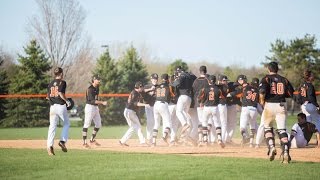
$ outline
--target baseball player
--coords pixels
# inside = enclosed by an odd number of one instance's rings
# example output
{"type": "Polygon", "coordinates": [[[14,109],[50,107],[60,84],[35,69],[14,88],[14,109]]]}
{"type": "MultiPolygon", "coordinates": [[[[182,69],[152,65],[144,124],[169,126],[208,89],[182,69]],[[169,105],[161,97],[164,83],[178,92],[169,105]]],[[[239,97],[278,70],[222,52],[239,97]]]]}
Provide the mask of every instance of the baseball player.
{"type": "Polygon", "coordinates": [[[315,93],[315,89],[312,83],[314,80],[314,74],[309,70],[305,70],[303,75],[304,79],[304,81],[301,86],[300,86],[298,91],[299,91],[298,97],[300,97],[301,108],[302,112],[306,115],[307,121],[310,122],[314,123],[316,125],[317,129],[320,129],[320,122],[319,105],[317,102],[316,94],[315,93]]]}
{"type": "Polygon", "coordinates": [[[100,105],[99,104],[107,106],[107,101],[100,101],[98,97],[99,93],[100,78],[98,75],[94,75],[91,80],[91,84],[88,88],[86,92],[86,100],[85,113],[85,117],[82,134],[83,138],[83,146],[86,148],[90,147],[89,146],[87,142],[87,131],[90,126],[93,119],[95,126],[92,132],[92,135],[90,140],[90,144],[93,145],[93,144],[98,146],[101,145],[97,142],[96,142],[95,138],[98,132],[101,127],[101,118],[98,105],[100,105]]]}
{"type": "Polygon", "coordinates": [[[292,86],[290,82],[284,77],[278,75],[278,62],[270,62],[267,66],[269,74],[262,78],[260,86],[260,103],[264,108],[262,115],[262,121],[264,122],[265,136],[268,146],[268,154],[270,161],[274,160],[276,153],[275,142],[272,123],[275,119],[277,126],[277,130],[279,135],[281,146],[282,151],[281,155],[282,159],[282,163],[289,163],[291,160],[289,153],[288,135],[286,131],[287,107],[285,98],[292,97],[294,91],[292,86]]]}
{"type": "Polygon", "coordinates": [[[227,137],[227,104],[226,97],[229,91],[227,83],[228,83],[228,79],[227,76],[223,75],[219,75],[218,78],[218,86],[222,92],[219,99],[219,106],[218,104],[220,123],[221,121],[221,126],[222,142],[224,142],[225,144],[227,137]]]}
{"type": "Polygon", "coordinates": [[[309,142],[312,137],[313,133],[317,134],[316,135],[318,144],[317,143],[317,148],[320,148],[320,135],[319,131],[313,123],[309,122],[306,121],[306,115],[303,113],[299,113],[297,116],[298,121],[299,122],[294,124],[291,131],[290,140],[291,148],[302,148],[307,146],[309,142]]]}
{"type": "MultiPolygon", "coordinates": [[[[157,86],[156,89],[156,101],[154,105],[154,113],[155,125],[153,131],[153,138],[152,145],[156,147],[156,140],[158,132],[158,130],[160,126],[160,118],[162,118],[164,132],[162,138],[165,143],[169,145],[168,139],[170,135],[171,131],[171,121],[170,117],[169,106],[168,105],[171,99],[171,97],[169,85],[169,79],[168,74],[163,74],[161,75],[162,83],[157,86]]],[[[171,142],[175,140],[174,137],[171,137],[171,142]]]]}
{"type": "Polygon", "coordinates": [[[175,78],[173,74],[171,77],[170,75],[169,81],[170,97],[171,97],[170,102],[168,106],[169,108],[170,118],[172,123],[171,126],[171,132],[170,136],[171,138],[169,146],[175,146],[177,141],[177,134],[178,130],[181,125],[176,115],[176,105],[178,96],[176,88],[174,88],[171,84],[174,82],[175,78]]]}
{"type": "Polygon", "coordinates": [[[206,124],[202,122],[205,120],[203,118],[202,120],[203,114],[203,107],[201,107],[197,99],[201,90],[208,87],[209,85],[209,81],[207,78],[207,70],[206,66],[200,66],[199,70],[200,72],[200,76],[196,79],[194,81],[192,87],[193,88],[194,100],[195,104],[194,105],[195,109],[196,107],[198,119],[199,120],[198,127],[198,138],[199,142],[203,142],[203,129],[202,124],[206,124]]]}
{"type": "Polygon", "coordinates": [[[126,143],[130,138],[135,130],[136,134],[137,133],[139,139],[140,145],[144,146],[145,144],[145,139],[142,132],[139,118],[137,115],[140,106],[149,106],[149,104],[143,103],[142,104],[143,99],[141,94],[144,90],[144,88],[143,84],[139,81],[135,83],[135,87],[133,91],[129,95],[125,110],[124,111],[124,116],[129,126],[130,127],[118,143],[122,146],[129,146],[126,143]]]}
{"type": "Polygon", "coordinates": [[[257,105],[259,101],[259,93],[258,88],[252,86],[247,83],[247,77],[244,75],[239,75],[237,79],[237,80],[240,85],[236,90],[236,91],[229,93],[228,96],[239,96],[241,97],[242,105],[240,119],[240,132],[242,136],[241,146],[242,144],[242,146],[246,143],[248,139],[250,139],[250,147],[253,147],[253,141],[255,132],[257,115],[258,115],[257,109],[257,105]],[[248,136],[246,131],[248,122],[249,123],[250,133],[249,138],[248,136]]]}
{"type": "Polygon", "coordinates": [[[71,102],[67,100],[66,96],[65,95],[66,88],[67,86],[66,81],[63,80],[63,69],[59,67],[54,69],[54,74],[55,78],[48,86],[48,92],[47,97],[49,100],[51,106],[50,107],[50,123],[48,131],[47,147],[48,155],[55,155],[53,146],[56,129],[59,118],[62,119],[63,123],[63,127],[59,143],[58,144],[61,148],[63,152],[67,152],[67,148],[66,145],[65,145],[68,139],[68,133],[70,124],[69,119],[67,112],[67,107],[71,106],[71,102]]]}
{"type": "MultiPolygon", "coordinates": [[[[227,116],[226,141],[228,143],[233,143],[232,140],[236,127],[237,123],[237,105],[241,106],[241,102],[239,97],[235,96],[233,96],[226,99],[227,107],[227,116]]],[[[237,86],[240,84],[233,82],[227,82],[229,93],[235,91],[237,86]]]]}
{"type": "Polygon", "coordinates": [[[206,145],[204,146],[208,145],[208,122],[210,118],[212,118],[216,129],[218,143],[222,148],[226,147],[222,141],[221,130],[221,124],[219,116],[218,106],[220,97],[222,92],[221,91],[219,87],[215,85],[216,78],[214,75],[210,75],[208,79],[209,79],[209,85],[201,90],[198,96],[198,101],[200,105],[200,107],[203,107],[202,120],[203,118],[202,125],[202,130],[203,138],[198,141],[200,141],[199,146],[206,145]]]}
{"type": "Polygon", "coordinates": [[[155,90],[158,85],[157,86],[158,80],[158,74],[154,73],[151,76],[150,81],[152,82],[149,84],[145,85],[144,90],[145,93],[142,93],[143,97],[143,98],[147,104],[151,105],[149,106],[145,106],[146,119],[147,123],[146,121],[147,126],[146,127],[146,131],[147,143],[152,143],[152,135],[155,121],[154,118],[154,106],[153,108],[155,101],[155,90]]]}
{"type": "MultiPolygon", "coordinates": [[[[261,118],[260,120],[260,124],[258,125],[256,125],[256,130],[257,128],[256,135],[256,144],[255,148],[260,148],[260,145],[264,139],[264,122],[261,121],[261,118]]],[[[257,78],[252,78],[252,80],[250,84],[255,87],[259,89],[259,79],[257,78]]],[[[259,104],[258,102],[257,107],[258,114],[262,115],[263,109],[260,103],[259,104]]]]}
{"type": "Polygon", "coordinates": [[[192,99],[192,84],[193,82],[189,74],[185,72],[184,71],[181,67],[176,68],[177,75],[177,79],[173,82],[172,86],[176,88],[177,88],[179,96],[178,99],[176,109],[176,114],[182,126],[181,134],[184,136],[188,136],[188,132],[191,127],[191,118],[189,112],[190,107],[192,99]]]}

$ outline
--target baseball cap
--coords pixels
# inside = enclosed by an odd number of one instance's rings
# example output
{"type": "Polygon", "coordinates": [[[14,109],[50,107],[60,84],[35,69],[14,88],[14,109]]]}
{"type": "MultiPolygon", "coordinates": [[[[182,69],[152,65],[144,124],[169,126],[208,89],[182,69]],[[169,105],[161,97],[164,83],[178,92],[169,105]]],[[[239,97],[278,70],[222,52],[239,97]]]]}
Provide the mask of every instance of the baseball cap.
{"type": "Polygon", "coordinates": [[[259,84],[259,79],[257,78],[252,78],[252,82],[250,83],[255,84],[259,84]]]}
{"type": "Polygon", "coordinates": [[[60,67],[58,67],[54,69],[54,73],[56,76],[61,74],[62,72],[63,74],[63,69],[60,67]]]}
{"type": "Polygon", "coordinates": [[[100,76],[99,75],[95,75],[93,76],[92,77],[92,81],[97,80],[101,80],[100,76]]]}
{"type": "Polygon", "coordinates": [[[237,80],[247,80],[247,77],[244,75],[239,75],[237,78],[237,80]]]}
{"type": "Polygon", "coordinates": [[[139,81],[135,83],[135,88],[138,88],[143,87],[143,83],[140,81],[139,81]]]}
{"type": "Polygon", "coordinates": [[[179,72],[184,71],[182,67],[181,66],[177,66],[179,67],[176,67],[176,71],[179,72]]]}
{"type": "Polygon", "coordinates": [[[219,77],[219,81],[228,81],[229,80],[227,76],[223,75],[220,75],[219,77]]]}
{"type": "Polygon", "coordinates": [[[154,73],[152,74],[151,75],[151,79],[158,79],[158,74],[154,73]]]}
{"type": "Polygon", "coordinates": [[[161,77],[162,80],[168,80],[169,79],[169,75],[167,74],[162,74],[161,77]]]}
{"type": "Polygon", "coordinates": [[[208,78],[208,80],[215,82],[216,80],[216,76],[214,75],[210,75],[208,78]]]}

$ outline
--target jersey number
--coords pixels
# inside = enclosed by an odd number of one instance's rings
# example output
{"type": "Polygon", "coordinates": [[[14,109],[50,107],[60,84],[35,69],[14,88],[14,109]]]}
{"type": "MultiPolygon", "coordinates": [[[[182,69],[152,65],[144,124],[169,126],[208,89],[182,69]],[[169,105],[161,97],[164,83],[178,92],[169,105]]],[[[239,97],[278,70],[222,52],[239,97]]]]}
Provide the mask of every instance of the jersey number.
{"type": "Polygon", "coordinates": [[[284,93],[284,84],[282,83],[277,83],[273,82],[271,86],[270,93],[273,94],[283,95],[284,93]]]}
{"type": "Polygon", "coordinates": [[[209,99],[210,101],[214,100],[214,97],[215,93],[211,91],[209,93],[209,99]]]}
{"type": "Polygon", "coordinates": [[[58,86],[53,86],[55,87],[51,87],[50,90],[50,97],[58,97],[59,95],[58,90],[58,86]]]}
{"type": "Polygon", "coordinates": [[[247,91],[247,94],[246,99],[253,101],[255,101],[257,94],[258,93],[252,93],[252,91],[247,91]]]}
{"type": "Polygon", "coordinates": [[[159,97],[165,97],[166,93],[166,89],[164,88],[160,88],[162,89],[157,89],[156,96],[159,97]]]}

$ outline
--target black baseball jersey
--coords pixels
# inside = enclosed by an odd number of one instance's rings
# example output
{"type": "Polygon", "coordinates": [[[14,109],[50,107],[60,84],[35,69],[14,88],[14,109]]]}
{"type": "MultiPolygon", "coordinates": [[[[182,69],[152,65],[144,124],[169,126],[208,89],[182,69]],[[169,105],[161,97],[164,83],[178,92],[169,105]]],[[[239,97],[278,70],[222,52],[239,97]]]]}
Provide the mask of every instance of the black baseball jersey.
{"type": "MultiPolygon", "coordinates": [[[[226,102],[228,106],[234,105],[238,105],[241,106],[241,102],[240,98],[236,96],[231,96],[233,97],[228,97],[226,98],[226,102]]],[[[239,85],[238,83],[230,82],[228,84],[228,92],[230,93],[236,91],[236,89],[239,85]]]]}
{"type": "Polygon", "coordinates": [[[227,102],[226,97],[229,91],[228,86],[223,84],[219,85],[217,85],[219,88],[221,92],[221,94],[219,98],[219,104],[226,105],[227,102]]]}
{"type": "Polygon", "coordinates": [[[192,77],[189,73],[184,72],[171,84],[175,87],[177,87],[179,95],[186,95],[192,97],[192,87],[193,81],[194,81],[192,77]]]}
{"type": "Polygon", "coordinates": [[[169,103],[171,98],[170,90],[169,85],[168,83],[164,83],[160,84],[158,87],[157,85],[156,92],[156,101],[160,101],[169,103]]]}
{"type": "Polygon", "coordinates": [[[176,88],[170,85],[169,86],[170,91],[170,95],[171,99],[170,97],[170,102],[174,104],[177,104],[178,97],[179,95],[178,96],[176,88]]]}
{"type": "Polygon", "coordinates": [[[94,105],[98,106],[97,105],[95,102],[97,99],[98,101],[99,87],[95,87],[92,85],[90,85],[87,90],[86,93],[86,104],[94,105]]]}
{"type": "Polygon", "coordinates": [[[310,141],[313,135],[313,133],[315,133],[319,131],[317,130],[315,125],[313,123],[309,122],[304,122],[306,123],[300,124],[298,123],[293,126],[292,129],[293,132],[297,133],[295,129],[296,127],[294,126],[298,125],[301,129],[303,132],[304,136],[308,143],[310,141]]]}
{"type": "Polygon", "coordinates": [[[301,103],[303,103],[307,101],[310,103],[311,103],[317,107],[319,107],[319,103],[318,105],[316,96],[315,92],[315,89],[312,83],[308,82],[304,82],[299,88],[299,94],[301,98],[301,103]]]}
{"type": "Polygon", "coordinates": [[[259,101],[259,92],[258,88],[255,87],[248,84],[245,85],[241,87],[243,88],[237,88],[235,92],[229,93],[233,96],[236,96],[241,97],[242,102],[242,106],[244,107],[249,106],[257,107],[257,105],[259,101]]]}
{"type": "Polygon", "coordinates": [[[260,85],[260,92],[265,94],[265,101],[268,102],[272,102],[276,103],[285,102],[285,98],[292,97],[294,89],[293,88],[291,84],[286,78],[281,76],[277,74],[273,74],[271,75],[267,75],[263,78],[262,79],[260,85]]]}
{"type": "Polygon", "coordinates": [[[66,89],[67,85],[65,81],[60,79],[54,79],[48,86],[47,92],[49,93],[47,95],[49,99],[51,105],[56,104],[60,104],[62,105],[67,103],[60,97],[58,93],[60,92],[64,94],[65,94],[66,89]]]}
{"type": "Polygon", "coordinates": [[[138,102],[142,102],[143,100],[143,98],[141,94],[135,90],[133,90],[130,94],[128,98],[128,100],[126,106],[127,109],[133,110],[138,113],[139,109],[138,105],[137,107],[138,102]]]}
{"type": "Polygon", "coordinates": [[[197,99],[201,90],[205,88],[208,88],[209,86],[209,80],[205,77],[198,77],[193,83],[193,85],[192,85],[194,97],[193,96],[195,103],[195,107],[199,107],[200,106],[197,99]]]}
{"type": "Polygon", "coordinates": [[[203,106],[217,106],[219,104],[220,98],[220,97],[222,93],[219,87],[215,85],[208,85],[207,87],[203,88],[200,92],[198,96],[198,103],[201,103],[205,105],[203,106]]]}
{"type": "MultiPolygon", "coordinates": [[[[150,105],[151,106],[153,106],[155,102],[156,97],[155,99],[156,93],[155,95],[155,90],[151,90],[146,92],[141,93],[145,102],[146,103],[150,105]]],[[[150,83],[150,84],[145,85],[144,87],[145,89],[149,89],[154,86],[156,87],[159,85],[154,85],[150,83]]]]}

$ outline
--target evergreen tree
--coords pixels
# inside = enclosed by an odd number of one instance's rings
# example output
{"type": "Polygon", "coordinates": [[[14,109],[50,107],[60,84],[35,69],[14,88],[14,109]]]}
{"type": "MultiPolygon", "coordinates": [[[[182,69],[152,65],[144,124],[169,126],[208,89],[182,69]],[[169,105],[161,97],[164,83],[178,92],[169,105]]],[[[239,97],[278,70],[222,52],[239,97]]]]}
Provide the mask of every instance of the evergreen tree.
{"type": "MultiPolygon", "coordinates": [[[[109,50],[107,48],[106,51],[101,55],[97,61],[97,64],[95,69],[93,72],[94,75],[99,75],[101,79],[100,89],[100,93],[106,94],[109,93],[117,93],[118,91],[118,86],[117,79],[118,81],[117,70],[115,64],[115,62],[110,56],[109,50]]],[[[120,124],[119,120],[123,119],[123,115],[122,113],[123,109],[123,105],[122,105],[119,97],[114,97],[110,98],[107,98],[108,104],[107,106],[100,106],[100,112],[103,124],[105,125],[109,125],[120,124]]]]}
{"type": "MultiPolygon", "coordinates": [[[[10,94],[46,94],[47,90],[47,86],[49,81],[49,77],[46,73],[51,69],[50,64],[48,59],[45,55],[43,51],[40,47],[35,40],[31,40],[29,45],[23,49],[25,50],[26,56],[18,55],[18,61],[19,63],[18,68],[18,72],[13,78],[10,84],[9,89],[10,94]]],[[[23,99],[13,99],[9,101],[7,112],[7,117],[4,122],[4,126],[13,127],[38,126],[44,125],[48,125],[49,113],[49,108],[47,100],[43,98],[25,98],[23,99]]]]}
{"type": "MultiPolygon", "coordinates": [[[[6,71],[4,69],[0,68],[0,94],[8,94],[8,87],[9,83],[6,71]]],[[[0,125],[1,125],[3,120],[6,116],[5,109],[6,109],[5,107],[7,103],[7,100],[3,98],[0,98],[0,125]]],[[[3,62],[3,60],[1,56],[0,57],[0,67],[2,66],[3,62]]]]}
{"type": "MultiPolygon", "coordinates": [[[[268,62],[273,61],[278,62],[281,68],[281,73],[289,79],[293,86],[298,87],[302,80],[302,74],[303,70],[307,68],[311,69],[314,73],[316,79],[320,79],[320,75],[316,72],[318,72],[320,67],[320,49],[316,49],[316,40],[315,36],[307,35],[302,38],[297,38],[292,40],[288,43],[282,40],[278,39],[275,43],[271,44],[271,57],[266,57],[268,62]]],[[[315,81],[316,87],[319,86],[319,82],[315,81]]]]}
{"type": "Polygon", "coordinates": [[[178,59],[176,60],[168,66],[167,71],[167,72],[169,75],[173,75],[177,67],[180,66],[186,71],[190,70],[189,69],[189,68],[186,62],[185,63],[182,59],[178,59]]]}

